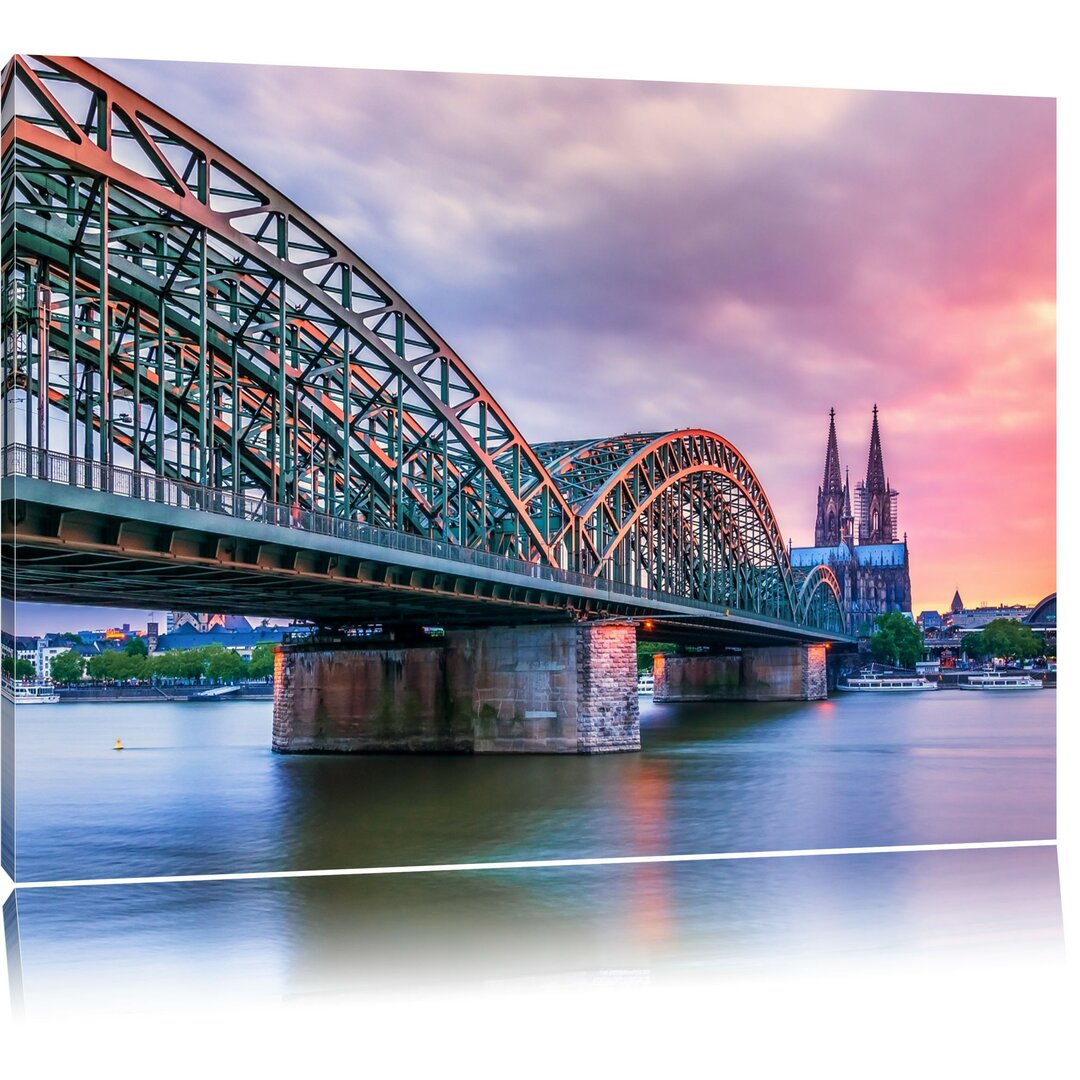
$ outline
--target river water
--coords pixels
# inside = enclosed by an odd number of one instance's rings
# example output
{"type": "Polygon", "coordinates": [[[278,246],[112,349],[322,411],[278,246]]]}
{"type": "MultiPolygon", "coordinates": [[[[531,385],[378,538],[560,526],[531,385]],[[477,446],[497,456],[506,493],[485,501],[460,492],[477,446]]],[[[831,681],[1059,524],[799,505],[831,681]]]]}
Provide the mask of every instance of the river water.
{"type": "MultiPolygon", "coordinates": [[[[593,757],[282,757],[269,752],[270,708],[266,703],[59,706],[21,711],[17,731],[19,881],[589,857],[1049,839],[1055,836],[1055,691],[994,695],[944,691],[914,696],[839,695],[828,702],[775,705],[642,705],[642,753],[593,757]]],[[[1063,946],[1056,849],[1037,847],[252,880],[19,888],[5,909],[12,1001],[32,1016],[225,1007],[238,1002],[324,1001],[439,985],[514,987],[548,979],[623,987],[658,980],[800,971],[855,964],[861,972],[917,959],[921,976],[1008,958],[1057,965],[1063,946]]]]}
{"type": "Polygon", "coordinates": [[[642,753],[593,756],[280,756],[270,752],[271,705],[261,702],[60,705],[19,710],[16,736],[17,878],[22,881],[645,855],[1053,839],[1055,835],[1055,690],[1002,694],[949,691],[912,695],[842,695],[816,703],[658,705],[642,699],[642,753]]]}

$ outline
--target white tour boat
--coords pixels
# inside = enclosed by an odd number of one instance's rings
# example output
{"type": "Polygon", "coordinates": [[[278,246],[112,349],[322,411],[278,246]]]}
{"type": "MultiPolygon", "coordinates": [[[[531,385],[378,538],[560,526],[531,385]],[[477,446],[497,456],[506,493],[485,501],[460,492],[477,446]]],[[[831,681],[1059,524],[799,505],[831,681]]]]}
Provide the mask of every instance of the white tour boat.
{"type": "Polygon", "coordinates": [[[5,679],[2,684],[3,695],[17,705],[40,704],[55,704],[61,700],[52,683],[26,682],[16,682],[5,679]]]}
{"type": "Polygon", "coordinates": [[[654,694],[654,676],[650,673],[639,675],[637,683],[637,694],[640,696],[646,696],[654,694]]]}
{"type": "Polygon", "coordinates": [[[836,689],[840,691],[887,692],[934,691],[939,690],[939,684],[917,675],[903,675],[872,673],[861,673],[837,682],[836,689]]]}
{"type": "Polygon", "coordinates": [[[993,691],[1042,689],[1044,685],[1042,681],[1023,674],[987,673],[969,675],[967,682],[958,684],[960,690],[982,690],[993,691]]]}

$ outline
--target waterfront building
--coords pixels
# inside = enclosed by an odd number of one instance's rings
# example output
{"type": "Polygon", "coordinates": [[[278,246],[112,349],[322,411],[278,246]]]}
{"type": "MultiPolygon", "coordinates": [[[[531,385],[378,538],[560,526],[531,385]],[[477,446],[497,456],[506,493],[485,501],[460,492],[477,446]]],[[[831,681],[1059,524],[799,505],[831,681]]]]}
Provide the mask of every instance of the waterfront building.
{"type": "Polygon", "coordinates": [[[216,629],[237,632],[246,632],[252,629],[248,620],[242,616],[227,615],[219,613],[191,612],[170,612],[167,617],[167,634],[171,634],[189,626],[197,632],[204,634],[216,629]]]}
{"type": "Polygon", "coordinates": [[[81,641],[72,641],[69,636],[58,634],[48,634],[39,639],[34,660],[36,676],[40,681],[50,681],[52,661],[58,656],[69,651],[75,651],[86,661],[111,647],[103,642],[85,643],[81,641]]]}
{"type": "Polygon", "coordinates": [[[999,604],[995,606],[984,605],[971,609],[963,608],[951,611],[945,621],[946,627],[956,633],[961,633],[979,630],[995,619],[1013,619],[1019,621],[1025,620],[1033,610],[1030,606],[999,604]]]}
{"type": "Polygon", "coordinates": [[[155,653],[161,653],[179,649],[188,649],[216,644],[236,652],[244,659],[249,659],[255,646],[262,643],[279,644],[286,633],[294,633],[300,630],[307,631],[310,627],[280,626],[261,626],[254,628],[231,630],[218,626],[208,631],[199,631],[190,624],[185,624],[172,632],[158,638],[155,653]]]}
{"type": "Polygon", "coordinates": [[[933,654],[966,656],[964,640],[968,635],[977,632],[996,619],[1013,619],[1043,635],[1049,655],[1056,649],[1056,593],[1049,594],[1033,607],[1020,604],[981,605],[975,608],[965,608],[957,591],[949,612],[942,616],[941,626],[929,629],[924,628],[926,649],[933,654]]]}
{"type": "Polygon", "coordinates": [[[7,631],[2,631],[0,635],[0,655],[5,657],[12,656],[18,660],[23,660],[34,663],[36,659],[38,637],[31,636],[14,635],[7,631]]]}
{"type": "Polygon", "coordinates": [[[1023,621],[1034,630],[1051,634],[1056,638],[1056,591],[1040,600],[1023,621]]]}
{"type": "Polygon", "coordinates": [[[829,566],[837,577],[850,627],[862,635],[870,634],[876,615],[898,611],[913,619],[907,534],[898,540],[898,494],[885,474],[878,417],[878,406],[874,405],[865,479],[856,484],[856,510],[853,514],[849,476],[845,468],[842,480],[835,424],[835,409],[830,409],[823,481],[818,490],[814,547],[790,547],[791,564],[797,570],[806,570],[823,563],[829,566]]]}

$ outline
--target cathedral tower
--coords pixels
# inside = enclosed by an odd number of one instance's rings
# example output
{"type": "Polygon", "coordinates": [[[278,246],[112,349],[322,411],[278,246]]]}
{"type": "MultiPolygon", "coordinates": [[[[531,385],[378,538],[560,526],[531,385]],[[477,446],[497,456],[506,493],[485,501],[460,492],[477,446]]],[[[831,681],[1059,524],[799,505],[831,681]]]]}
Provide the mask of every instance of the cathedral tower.
{"type": "Polygon", "coordinates": [[[873,633],[877,616],[893,611],[911,615],[912,604],[907,537],[897,542],[897,492],[891,488],[884,470],[877,408],[875,404],[865,480],[856,485],[856,514],[852,514],[850,482],[846,469],[841,477],[835,425],[835,409],[831,409],[823,481],[818,492],[814,547],[789,549],[789,559],[796,574],[806,574],[824,562],[833,571],[839,586],[848,628],[857,637],[867,639],[873,633]]]}
{"type": "Polygon", "coordinates": [[[825,460],[823,484],[819,487],[815,531],[815,546],[835,546],[840,542],[849,503],[846,485],[841,478],[835,423],[835,409],[830,409],[830,420],[825,460]]]}
{"type": "Polygon", "coordinates": [[[841,540],[850,547],[853,542],[853,529],[854,517],[851,509],[849,477],[847,468],[845,466],[844,499],[844,512],[842,517],[841,534],[841,540]]]}
{"type": "Polygon", "coordinates": [[[875,403],[873,410],[873,420],[868,459],[866,480],[858,485],[859,507],[859,531],[858,538],[860,544],[891,544],[897,541],[896,500],[898,493],[890,487],[884,471],[878,422],[878,408],[875,403]]]}

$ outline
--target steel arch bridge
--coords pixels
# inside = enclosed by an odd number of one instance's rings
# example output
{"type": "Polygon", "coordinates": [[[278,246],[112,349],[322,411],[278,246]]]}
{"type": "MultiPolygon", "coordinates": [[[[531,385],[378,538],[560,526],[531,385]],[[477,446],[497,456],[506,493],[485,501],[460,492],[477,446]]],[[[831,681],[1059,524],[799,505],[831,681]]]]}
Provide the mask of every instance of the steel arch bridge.
{"type": "Polygon", "coordinates": [[[535,449],[579,519],[582,567],[601,580],[647,586],[664,592],[798,622],[822,625],[830,618],[827,596],[839,597],[839,586],[830,568],[821,566],[797,582],[766,493],[745,458],[725,438],[702,429],[541,444],[535,449]]]}
{"type": "Polygon", "coordinates": [[[571,575],[598,589],[675,597],[822,632],[845,633],[839,589],[827,567],[795,577],[765,492],[745,459],[720,435],[698,430],[531,446],[465,363],[388,282],[314,219],[234,158],[155,105],[81,59],[18,56],[3,72],[3,142],[4,447],[25,447],[24,462],[65,462],[64,482],[89,486],[124,474],[127,491],[148,497],[147,479],[212,494],[237,506],[289,507],[290,523],[345,522],[452,547],[463,555],[484,554],[551,579],[571,575]]]}

